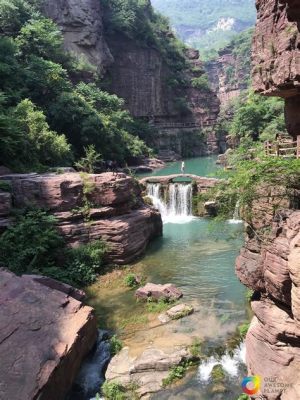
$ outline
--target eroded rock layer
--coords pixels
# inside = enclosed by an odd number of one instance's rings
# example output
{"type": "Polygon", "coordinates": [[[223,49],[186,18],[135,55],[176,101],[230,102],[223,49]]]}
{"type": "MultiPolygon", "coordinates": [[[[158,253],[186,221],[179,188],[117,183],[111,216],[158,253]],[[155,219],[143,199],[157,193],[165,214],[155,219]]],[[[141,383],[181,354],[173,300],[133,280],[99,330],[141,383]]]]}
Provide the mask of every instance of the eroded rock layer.
{"type": "Polygon", "coordinates": [[[52,399],[63,400],[69,390],[83,360],[95,343],[97,335],[96,319],[91,308],[83,305],[81,301],[74,298],[81,298],[81,293],[65,285],[48,278],[33,276],[25,276],[19,277],[0,268],[0,350],[1,354],[0,373],[0,398],[12,400],[54,400],[52,399]]]}
{"type": "Polygon", "coordinates": [[[258,12],[258,16],[253,43],[253,69],[252,73],[253,81],[253,86],[256,91],[268,95],[273,95],[280,96],[286,99],[286,117],[287,127],[290,133],[295,137],[299,134],[300,130],[300,59],[299,2],[291,0],[257,0],[256,3],[258,12]]]}
{"type": "Polygon", "coordinates": [[[5,228],[9,222],[13,223],[13,219],[9,219],[10,205],[19,208],[24,208],[30,206],[47,209],[57,218],[57,226],[69,245],[75,246],[99,239],[106,241],[110,247],[108,257],[110,261],[120,264],[125,264],[133,260],[142,254],[151,239],[162,234],[162,223],[160,214],[153,208],[146,205],[142,200],[140,186],[134,179],[122,173],[107,173],[95,175],[87,175],[81,176],[77,173],[69,173],[65,174],[47,174],[43,175],[31,174],[19,175],[15,174],[3,176],[2,179],[11,182],[12,194],[0,193],[0,227],[5,228]],[[89,192],[85,200],[84,190],[89,192]]]}
{"type": "Polygon", "coordinates": [[[246,243],[237,259],[236,266],[237,275],[244,284],[256,292],[255,300],[251,303],[255,316],[252,321],[246,340],[247,354],[247,364],[250,374],[259,375],[263,378],[262,393],[268,400],[286,399],[293,400],[299,399],[300,393],[300,387],[298,373],[300,362],[300,236],[300,211],[287,210],[278,213],[270,224],[272,230],[268,231],[256,225],[248,228],[246,243]],[[280,387],[273,391],[266,380],[275,379],[280,387]],[[283,382],[286,386],[280,386],[283,382]]]}

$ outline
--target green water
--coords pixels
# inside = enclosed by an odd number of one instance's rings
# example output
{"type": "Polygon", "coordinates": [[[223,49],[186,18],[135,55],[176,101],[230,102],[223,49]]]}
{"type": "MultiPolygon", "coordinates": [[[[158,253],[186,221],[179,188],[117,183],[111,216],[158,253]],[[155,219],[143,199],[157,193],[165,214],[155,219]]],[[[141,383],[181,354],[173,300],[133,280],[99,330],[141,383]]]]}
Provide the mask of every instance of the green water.
{"type": "MultiPolygon", "coordinates": [[[[185,159],[185,173],[189,174],[193,174],[205,177],[215,177],[217,171],[220,167],[216,165],[217,156],[212,156],[210,157],[201,157],[195,158],[185,159]]],[[[148,173],[138,174],[139,177],[150,176],[163,176],[173,174],[181,174],[181,165],[182,161],[177,162],[169,163],[164,168],[157,170],[153,171],[152,173],[148,173]]]]}
{"type": "MultiPolygon", "coordinates": [[[[235,276],[234,263],[243,242],[242,224],[214,223],[210,219],[192,218],[184,223],[164,223],[164,235],[150,244],[144,257],[132,267],[149,282],[158,283],[173,283],[183,291],[183,302],[193,305],[195,312],[191,316],[163,325],[158,322],[157,315],[147,315],[146,305],[136,302],[133,290],[124,287],[118,282],[114,288],[101,286],[101,279],[91,290],[90,304],[96,308],[102,327],[114,330],[135,355],[139,355],[148,345],[162,349],[191,344],[196,337],[214,346],[223,345],[229,337],[233,335],[238,325],[247,319],[245,289],[235,276]]],[[[228,381],[228,394],[212,394],[209,387],[199,381],[198,377],[199,371],[197,370],[188,376],[182,384],[173,389],[169,389],[153,396],[153,400],[174,399],[192,400],[196,399],[205,400],[209,399],[234,400],[240,392],[239,382],[240,376],[228,381]]],[[[186,160],[186,171],[208,176],[216,171],[215,158],[186,160]]],[[[155,173],[163,175],[177,172],[180,163],[174,163],[155,173]]]]}

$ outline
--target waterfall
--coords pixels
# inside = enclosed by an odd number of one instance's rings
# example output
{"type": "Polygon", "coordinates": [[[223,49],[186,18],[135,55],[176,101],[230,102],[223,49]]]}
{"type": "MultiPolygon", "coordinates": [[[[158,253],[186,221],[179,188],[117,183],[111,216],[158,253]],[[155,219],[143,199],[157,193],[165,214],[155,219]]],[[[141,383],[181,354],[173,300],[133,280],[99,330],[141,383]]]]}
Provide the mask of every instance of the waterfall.
{"type": "Polygon", "coordinates": [[[229,223],[240,223],[244,221],[241,220],[240,213],[240,201],[238,200],[235,206],[235,209],[233,214],[233,218],[229,220],[229,223]]]}
{"type": "Polygon", "coordinates": [[[168,189],[168,202],[165,201],[162,196],[161,186],[158,182],[157,184],[148,184],[147,189],[148,195],[152,200],[155,207],[161,212],[163,221],[166,222],[186,222],[192,218],[192,185],[183,183],[173,183],[169,184],[168,189]]]}

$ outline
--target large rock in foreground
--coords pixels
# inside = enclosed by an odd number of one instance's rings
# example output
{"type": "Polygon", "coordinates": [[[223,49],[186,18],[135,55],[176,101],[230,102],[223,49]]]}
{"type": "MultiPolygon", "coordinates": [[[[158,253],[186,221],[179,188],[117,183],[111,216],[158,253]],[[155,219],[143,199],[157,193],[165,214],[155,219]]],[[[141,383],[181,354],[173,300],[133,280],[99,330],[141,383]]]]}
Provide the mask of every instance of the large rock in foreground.
{"type": "MultiPolygon", "coordinates": [[[[73,173],[57,174],[53,173],[40,175],[36,174],[15,174],[3,176],[2,180],[10,181],[12,189],[12,203],[15,208],[23,208],[35,206],[49,210],[57,219],[58,228],[70,246],[75,247],[95,240],[102,239],[108,243],[108,255],[109,261],[119,264],[125,264],[132,261],[143,253],[151,239],[162,234],[162,220],[159,212],[152,207],[146,205],[142,199],[140,185],[133,178],[122,173],[115,174],[111,173],[84,175],[73,173]]],[[[6,227],[11,204],[10,194],[0,192],[0,229],[6,227]]]]}
{"type": "Polygon", "coordinates": [[[79,301],[69,295],[73,291],[65,285],[56,284],[47,278],[44,286],[42,278],[31,276],[18,277],[11,273],[0,269],[0,303],[1,307],[0,320],[0,352],[1,356],[0,371],[0,398],[10,400],[31,400],[35,399],[44,400],[63,400],[69,390],[83,360],[95,343],[97,336],[96,320],[92,308],[85,306],[79,301]],[[51,286],[62,289],[63,291],[51,288],[51,286]]]}

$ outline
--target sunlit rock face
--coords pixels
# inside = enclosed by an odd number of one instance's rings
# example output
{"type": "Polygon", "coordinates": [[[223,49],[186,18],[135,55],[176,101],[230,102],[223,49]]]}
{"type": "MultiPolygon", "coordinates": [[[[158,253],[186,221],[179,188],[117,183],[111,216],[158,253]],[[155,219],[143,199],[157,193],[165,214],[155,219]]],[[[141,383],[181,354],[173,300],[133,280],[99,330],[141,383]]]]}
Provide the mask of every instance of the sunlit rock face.
{"type": "Polygon", "coordinates": [[[257,293],[251,304],[254,315],[246,340],[247,356],[247,363],[249,374],[255,374],[267,379],[275,379],[279,382],[290,384],[285,388],[277,388],[272,394],[267,385],[263,385],[262,394],[269,400],[286,399],[295,400],[299,398],[300,389],[298,375],[300,361],[300,216],[300,211],[285,210],[277,214],[270,223],[268,231],[259,230],[256,223],[248,231],[245,245],[236,261],[236,272],[241,281],[257,293]]]}
{"type": "Polygon", "coordinates": [[[120,264],[125,264],[132,261],[143,253],[151,239],[162,234],[162,222],[160,213],[155,209],[145,204],[142,199],[140,186],[133,178],[121,173],[107,173],[90,175],[86,178],[92,188],[89,198],[92,206],[89,211],[89,218],[88,222],[80,210],[84,205],[84,186],[88,183],[77,173],[67,173],[65,174],[48,174],[40,175],[34,174],[8,175],[1,178],[11,182],[12,190],[11,197],[0,195],[0,231],[13,222],[9,216],[11,204],[16,208],[23,208],[29,205],[49,210],[56,218],[58,229],[65,239],[69,246],[75,247],[82,244],[101,239],[108,243],[109,249],[107,256],[109,261],[120,264]]]}
{"type": "Polygon", "coordinates": [[[1,354],[0,373],[0,399],[18,400],[22,399],[63,400],[69,390],[83,360],[95,343],[97,336],[97,327],[95,315],[91,307],[83,305],[81,292],[66,285],[51,279],[37,276],[24,276],[20,277],[0,268],[0,302],[1,306],[0,321],[0,350],[1,354]]]}
{"type": "Polygon", "coordinates": [[[262,94],[280,96],[286,99],[286,119],[288,131],[295,137],[299,134],[300,124],[300,55],[299,48],[300,44],[299,21],[299,2],[291,0],[256,0],[258,15],[253,43],[253,68],[252,73],[254,89],[262,94]]]}

